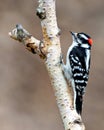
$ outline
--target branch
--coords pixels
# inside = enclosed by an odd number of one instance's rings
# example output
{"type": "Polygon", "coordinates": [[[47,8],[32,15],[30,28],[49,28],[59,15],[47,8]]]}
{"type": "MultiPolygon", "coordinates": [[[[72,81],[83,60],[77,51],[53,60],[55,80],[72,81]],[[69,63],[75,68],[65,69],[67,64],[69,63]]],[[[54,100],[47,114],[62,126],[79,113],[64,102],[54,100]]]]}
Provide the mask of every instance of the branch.
{"type": "Polygon", "coordinates": [[[26,47],[26,49],[33,53],[33,54],[37,54],[42,58],[44,59],[45,57],[45,47],[42,41],[38,40],[32,36],[29,32],[22,27],[22,25],[18,24],[17,23],[16,28],[14,28],[10,33],[9,31],[9,35],[11,38],[23,43],[26,47]]]}
{"type": "Polygon", "coordinates": [[[84,130],[85,128],[80,115],[78,115],[74,107],[73,102],[73,92],[70,84],[67,83],[64,76],[62,72],[62,69],[60,63],[61,52],[60,41],[60,30],[58,29],[56,17],[55,4],[55,0],[39,0],[39,5],[37,9],[37,14],[41,21],[42,30],[43,34],[43,39],[42,41],[38,40],[35,38],[20,25],[16,25],[16,28],[12,31],[9,33],[10,37],[23,43],[26,47],[26,49],[27,49],[33,53],[38,55],[42,58],[44,59],[46,67],[48,71],[55,94],[57,102],[58,107],[64,124],[65,130],[84,130]]]}

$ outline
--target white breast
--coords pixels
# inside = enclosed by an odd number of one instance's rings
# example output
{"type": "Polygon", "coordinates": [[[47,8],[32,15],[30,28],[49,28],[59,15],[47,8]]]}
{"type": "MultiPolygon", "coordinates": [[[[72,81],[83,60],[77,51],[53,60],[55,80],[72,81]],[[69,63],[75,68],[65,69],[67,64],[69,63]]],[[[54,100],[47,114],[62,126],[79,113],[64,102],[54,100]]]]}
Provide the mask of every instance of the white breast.
{"type": "Polygon", "coordinates": [[[86,49],[86,60],[85,58],[86,62],[86,69],[88,72],[89,66],[90,54],[90,50],[86,49]]]}

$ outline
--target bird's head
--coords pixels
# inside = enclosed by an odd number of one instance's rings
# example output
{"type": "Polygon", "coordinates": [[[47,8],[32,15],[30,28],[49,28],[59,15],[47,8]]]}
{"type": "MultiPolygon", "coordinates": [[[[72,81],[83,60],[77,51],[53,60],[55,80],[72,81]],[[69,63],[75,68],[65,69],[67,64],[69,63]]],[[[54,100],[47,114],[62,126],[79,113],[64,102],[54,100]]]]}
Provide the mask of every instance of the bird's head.
{"type": "Polygon", "coordinates": [[[93,42],[90,36],[82,32],[80,33],[69,32],[72,34],[73,41],[76,46],[80,46],[86,48],[91,48],[93,42]]]}

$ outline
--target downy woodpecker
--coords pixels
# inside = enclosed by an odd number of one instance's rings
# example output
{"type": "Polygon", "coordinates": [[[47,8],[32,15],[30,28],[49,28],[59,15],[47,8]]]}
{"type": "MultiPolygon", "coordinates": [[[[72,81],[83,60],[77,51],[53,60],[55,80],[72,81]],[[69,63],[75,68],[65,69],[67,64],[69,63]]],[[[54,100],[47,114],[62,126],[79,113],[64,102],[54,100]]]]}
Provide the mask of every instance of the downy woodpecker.
{"type": "Polygon", "coordinates": [[[91,48],[93,42],[90,36],[82,32],[80,33],[75,33],[71,32],[73,41],[71,46],[69,47],[66,58],[66,65],[64,65],[64,63],[62,63],[62,67],[64,75],[68,82],[72,82],[71,83],[73,89],[74,95],[74,107],[75,107],[78,114],[81,114],[82,110],[83,96],[84,95],[86,86],[88,81],[90,65],[91,48]]]}

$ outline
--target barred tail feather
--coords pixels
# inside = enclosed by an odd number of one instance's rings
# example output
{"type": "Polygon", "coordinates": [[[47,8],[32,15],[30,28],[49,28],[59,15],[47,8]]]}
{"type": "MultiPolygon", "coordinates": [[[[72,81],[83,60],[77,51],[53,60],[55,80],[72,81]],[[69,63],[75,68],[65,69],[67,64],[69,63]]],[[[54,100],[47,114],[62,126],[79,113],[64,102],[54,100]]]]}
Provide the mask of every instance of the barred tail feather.
{"type": "Polygon", "coordinates": [[[76,109],[77,113],[81,115],[82,114],[82,110],[83,100],[83,95],[79,95],[77,91],[76,96],[76,109]]]}

